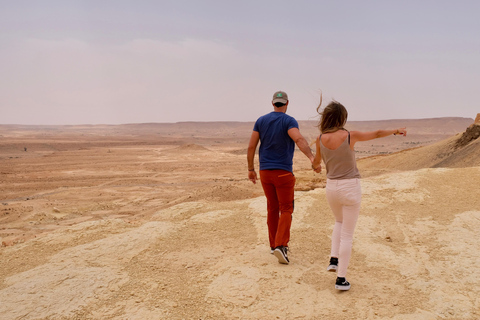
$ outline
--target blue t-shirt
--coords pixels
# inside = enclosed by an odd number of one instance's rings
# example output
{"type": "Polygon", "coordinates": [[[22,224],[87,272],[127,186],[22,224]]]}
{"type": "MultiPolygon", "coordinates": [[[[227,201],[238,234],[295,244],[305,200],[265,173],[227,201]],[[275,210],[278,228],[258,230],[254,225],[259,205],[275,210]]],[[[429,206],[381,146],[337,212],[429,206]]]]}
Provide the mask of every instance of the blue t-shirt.
{"type": "Polygon", "coordinates": [[[295,146],[295,143],[288,134],[288,130],[294,128],[298,128],[298,123],[293,117],[281,112],[272,112],[259,118],[254,125],[254,131],[259,132],[260,140],[259,156],[260,170],[275,169],[280,169],[292,172],[293,158],[295,146]]]}

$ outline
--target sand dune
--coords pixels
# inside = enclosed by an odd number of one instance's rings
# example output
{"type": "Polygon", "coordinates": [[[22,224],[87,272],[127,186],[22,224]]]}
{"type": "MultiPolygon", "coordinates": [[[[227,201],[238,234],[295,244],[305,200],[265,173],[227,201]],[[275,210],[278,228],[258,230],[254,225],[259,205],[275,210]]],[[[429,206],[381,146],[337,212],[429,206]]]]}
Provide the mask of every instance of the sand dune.
{"type": "Polygon", "coordinates": [[[453,129],[452,137],[431,142],[431,132],[418,139],[395,137],[395,148],[403,148],[387,155],[378,155],[377,145],[364,147],[365,154],[377,152],[376,156],[360,159],[363,199],[348,278],[353,286],[349,292],[337,292],[333,286],[335,275],[326,271],[332,222],[324,191],[325,175],[312,173],[303,155],[295,154],[296,196],[289,266],[281,265],[268,251],[265,200],[260,186],[251,184],[246,178],[246,162],[244,150],[249,134],[217,134],[233,127],[228,123],[217,127],[188,123],[180,125],[185,133],[169,128],[159,135],[157,123],[144,126],[61,128],[47,132],[42,129],[20,128],[0,132],[0,192],[0,234],[3,245],[0,249],[0,319],[373,319],[480,319],[480,245],[477,232],[480,228],[480,200],[477,189],[480,180],[479,139],[467,140],[464,129],[453,129]]]}

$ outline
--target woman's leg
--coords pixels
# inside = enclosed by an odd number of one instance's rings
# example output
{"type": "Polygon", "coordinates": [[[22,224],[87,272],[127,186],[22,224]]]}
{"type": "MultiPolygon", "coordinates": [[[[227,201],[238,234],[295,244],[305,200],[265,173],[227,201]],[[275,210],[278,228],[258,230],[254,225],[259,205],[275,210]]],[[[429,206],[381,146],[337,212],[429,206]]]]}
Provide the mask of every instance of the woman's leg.
{"type": "Polygon", "coordinates": [[[331,257],[339,257],[340,241],[341,237],[341,233],[343,218],[343,208],[337,189],[338,180],[327,180],[326,193],[326,197],[335,219],[335,223],[333,229],[331,240],[331,257]]]}
{"type": "Polygon", "coordinates": [[[342,198],[342,211],[343,221],[341,227],[340,238],[339,257],[337,275],[339,277],[346,277],[348,267],[351,256],[354,232],[360,211],[361,201],[361,194],[360,179],[349,179],[341,181],[342,187],[339,188],[342,198]]]}
{"type": "Polygon", "coordinates": [[[349,205],[343,206],[343,223],[341,224],[340,241],[338,256],[339,259],[338,264],[337,277],[346,277],[347,270],[351,256],[352,247],[353,243],[353,236],[360,209],[360,203],[353,205],[349,205]]]}

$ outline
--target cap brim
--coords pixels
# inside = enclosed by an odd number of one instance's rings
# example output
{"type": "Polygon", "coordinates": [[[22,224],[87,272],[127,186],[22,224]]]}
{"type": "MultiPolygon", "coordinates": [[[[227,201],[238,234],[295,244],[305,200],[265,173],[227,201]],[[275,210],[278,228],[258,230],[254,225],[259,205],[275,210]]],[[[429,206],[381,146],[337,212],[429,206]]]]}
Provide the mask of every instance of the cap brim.
{"type": "Polygon", "coordinates": [[[277,99],[273,99],[272,102],[274,104],[278,102],[280,102],[285,104],[289,101],[287,99],[281,98],[275,98],[277,99]]]}

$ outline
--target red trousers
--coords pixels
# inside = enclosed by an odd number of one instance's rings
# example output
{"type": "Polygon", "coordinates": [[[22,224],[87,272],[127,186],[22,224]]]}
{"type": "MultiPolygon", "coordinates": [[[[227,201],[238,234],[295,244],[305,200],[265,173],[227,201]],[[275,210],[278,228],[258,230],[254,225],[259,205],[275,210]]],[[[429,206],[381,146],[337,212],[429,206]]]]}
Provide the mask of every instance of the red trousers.
{"type": "Polygon", "coordinates": [[[270,247],[275,248],[279,246],[287,246],[290,238],[290,230],[292,218],[292,214],[294,209],[294,188],[296,180],[292,172],[282,170],[260,170],[260,178],[265,195],[267,199],[267,221],[269,236],[270,247]]]}

